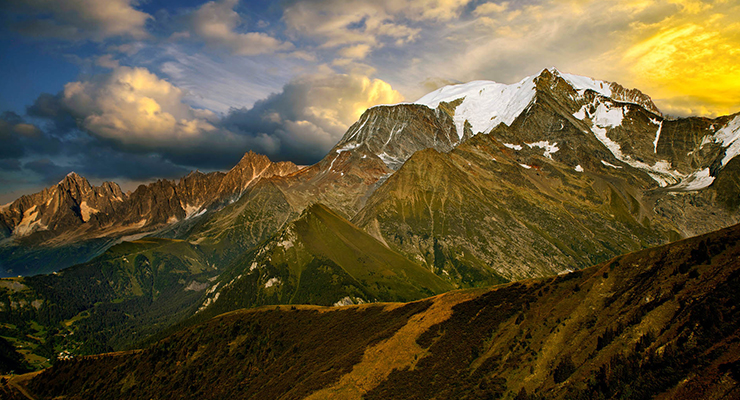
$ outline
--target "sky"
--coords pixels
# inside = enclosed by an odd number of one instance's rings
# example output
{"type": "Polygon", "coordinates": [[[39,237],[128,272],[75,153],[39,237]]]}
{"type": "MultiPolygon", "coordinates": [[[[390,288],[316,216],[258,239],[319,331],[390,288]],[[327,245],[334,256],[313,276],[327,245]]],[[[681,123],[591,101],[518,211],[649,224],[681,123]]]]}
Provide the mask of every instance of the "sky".
{"type": "Polygon", "coordinates": [[[666,115],[712,117],[740,112],[740,0],[697,1],[693,0],[532,0],[512,1],[450,0],[219,0],[215,1],[117,0],[0,0],[0,145],[0,205],[55,183],[73,170],[95,183],[114,180],[127,189],[158,178],[177,179],[192,170],[228,170],[249,150],[268,155],[273,161],[287,160],[306,165],[320,160],[367,108],[373,105],[412,101],[443,85],[481,79],[511,84],[549,67],[641,89],[666,115]]]}

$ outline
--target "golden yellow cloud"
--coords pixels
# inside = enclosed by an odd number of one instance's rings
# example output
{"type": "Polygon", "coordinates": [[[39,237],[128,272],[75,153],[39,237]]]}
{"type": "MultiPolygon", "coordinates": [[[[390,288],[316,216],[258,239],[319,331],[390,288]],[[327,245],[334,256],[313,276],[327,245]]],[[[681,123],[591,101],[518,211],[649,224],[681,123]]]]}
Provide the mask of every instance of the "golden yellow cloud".
{"type": "Polygon", "coordinates": [[[622,55],[620,65],[626,69],[635,85],[653,96],[657,104],[666,113],[684,115],[705,115],[712,116],[740,112],[740,7],[726,2],[707,2],[688,0],[675,1],[680,7],[678,13],[653,25],[647,25],[640,29],[622,55]]]}
{"type": "Polygon", "coordinates": [[[682,114],[725,114],[739,111],[740,101],[740,43],[722,32],[709,29],[693,23],[688,23],[681,26],[667,28],[633,46],[625,53],[623,61],[628,65],[638,84],[653,95],[664,107],[680,109],[666,111],[676,111],[682,114]],[[697,105],[692,108],[684,103],[686,97],[697,99],[697,105]]]}
{"type": "Polygon", "coordinates": [[[478,36],[472,39],[469,31],[455,32],[455,37],[468,38],[463,71],[456,64],[457,79],[466,80],[488,72],[500,73],[497,68],[532,72],[553,65],[569,72],[615,81],[627,86],[635,87],[650,95],[666,114],[711,116],[740,112],[740,2],[733,0],[630,0],[616,2],[609,0],[540,0],[526,3],[481,3],[472,11],[478,36]]]}

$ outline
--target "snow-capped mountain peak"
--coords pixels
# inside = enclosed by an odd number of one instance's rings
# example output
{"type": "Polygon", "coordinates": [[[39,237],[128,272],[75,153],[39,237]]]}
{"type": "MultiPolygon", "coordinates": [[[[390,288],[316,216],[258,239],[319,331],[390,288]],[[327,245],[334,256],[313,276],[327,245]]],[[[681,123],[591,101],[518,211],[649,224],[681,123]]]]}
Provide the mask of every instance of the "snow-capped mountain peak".
{"type": "Polygon", "coordinates": [[[462,140],[466,121],[470,124],[473,133],[488,133],[500,123],[509,125],[528,107],[535,97],[538,77],[548,74],[561,78],[582,96],[589,90],[616,101],[632,103],[640,105],[658,115],[662,115],[650,98],[636,89],[626,89],[617,83],[600,80],[589,77],[564,73],[552,67],[542,70],[539,74],[526,77],[515,84],[506,84],[485,80],[477,80],[466,83],[445,86],[425,95],[413,103],[436,109],[442,103],[450,103],[454,113],[454,120],[458,135],[462,140]]]}
{"type": "Polygon", "coordinates": [[[535,76],[529,76],[514,84],[504,84],[491,81],[480,80],[462,84],[446,86],[436,90],[424,96],[414,103],[424,105],[433,109],[437,108],[441,102],[452,103],[458,100],[462,101],[455,109],[453,120],[456,126],[458,135],[462,139],[466,120],[470,124],[473,133],[488,133],[500,123],[511,124],[531,102],[535,95],[535,76]]]}

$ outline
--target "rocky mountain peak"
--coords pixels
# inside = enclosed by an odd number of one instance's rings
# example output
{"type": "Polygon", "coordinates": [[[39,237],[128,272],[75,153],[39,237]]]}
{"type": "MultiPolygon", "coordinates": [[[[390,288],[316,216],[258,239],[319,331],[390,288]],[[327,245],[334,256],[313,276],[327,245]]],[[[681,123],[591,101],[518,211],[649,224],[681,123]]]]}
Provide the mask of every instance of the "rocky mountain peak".
{"type": "Polygon", "coordinates": [[[236,169],[253,168],[266,165],[272,163],[266,155],[258,154],[250,150],[244,154],[244,155],[232,170],[236,169]]]}
{"type": "Polygon", "coordinates": [[[58,183],[58,187],[64,190],[79,192],[86,192],[91,190],[92,188],[88,180],[74,172],[70,172],[58,183]]]}
{"type": "Polygon", "coordinates": [[[298,170],[298,168],[293,162],[287,162],[273,163],[267,156],[255,153],[250,149],[242,158],[231,170],[226,173],[217,190],[220,198],[232,198],[241,195],[247,187],[254,183],[260,178],[267,178],[278,175],[279,176],[287,175],[298,170]]]}
{"type": "Polygon", "coordinates": [[[431,148],[446,152],[458,145],[465,137],[456,132],[452,117],[443,107],[437,108],[432,108],[416,104],[400,104],[389,106],[378,106],[368,109],[355,124],[350,127],[344,136],[330,153],[328,157],[338,158],[341,153],[349,151],[358,151],[368,155],[372,154],[378,157],[390,168],[394,170],[398,168],[415,152],[427,148],[431,148]]]}
{"type": "Polygon", "coordinates": [[[570,74],[561,72],[555,68],[551,67],[542,71],[536,79],[541,80],[550,81],[555,78],[561,78],[565,81],[582,96],[586,91],[590,91],[619,102],[631,103],[639,105],[657,115],[662,116],[662,114],[649,96],[636,89],[628,89],[615,82],[611,82],[578,75],[570,74]]]}

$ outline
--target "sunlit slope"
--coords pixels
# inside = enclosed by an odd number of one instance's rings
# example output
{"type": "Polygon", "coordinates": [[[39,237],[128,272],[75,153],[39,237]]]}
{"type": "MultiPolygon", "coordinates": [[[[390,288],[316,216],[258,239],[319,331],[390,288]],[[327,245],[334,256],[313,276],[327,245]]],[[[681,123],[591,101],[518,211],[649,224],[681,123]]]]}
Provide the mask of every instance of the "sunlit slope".
{"type": "Polygon", "coordinates": [[[209,313],[219,312],[267,304],[304,304],[331,305],[335,303],[349,304],[361,302],[384,301],[407,301],[421,298],[446,291],[453,287],[449,283],[390,249],[325,206],[317,203],[309,208],[283,231],[240,259],[210,287],[203,306],[210,305],[209,313]]]}
{"type": "Polygon", "coordinates": [[[524,281],[492,288],[452,292],[409,304],[374,304],[334,308],[277,306],[231,312],[175,334],[138,353],[62,362],[31,381],[30,389],[38,395],[71,398],[280,398],[351,399],[510,398],[528,399],[671,398],[736,398],[740,393],[740,345],[736,339],[740,326],[739,293],[740,275],[740,225],[722,231],[623,256],[593,267],[558,277],[524,281]]]}

